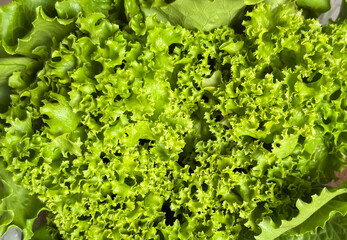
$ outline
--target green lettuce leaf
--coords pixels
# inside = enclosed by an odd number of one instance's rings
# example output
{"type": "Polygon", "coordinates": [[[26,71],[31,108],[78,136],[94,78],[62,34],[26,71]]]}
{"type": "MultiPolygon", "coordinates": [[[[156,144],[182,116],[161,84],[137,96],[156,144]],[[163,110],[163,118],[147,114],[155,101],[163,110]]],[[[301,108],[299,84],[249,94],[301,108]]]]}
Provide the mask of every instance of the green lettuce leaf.
{"type": "Polygon", "coordinates": [[[15,72],[20,72],[24,82],[29,83],[29,80],[42,64],[42,60],[49,56],[51,46],[72,31],[75,27],[73,18],[69,19],[65,19],[67,16],[62,13],[64,9],[71,8],[70,6],[58,6],[57,9],[62,18],[55,16],[56,12],[55,5],[56,1],[51,0],[45,1],[17,0],[0,8],[0,24],[2,27],[0,34],[0,69],[1,73],[0,80],[0,111],[3,112],[8,107],[11,90],[8,85],[8,78],[15,72]]]}
{"type": "Polygon", "coordinates": [[[300,235],[280,235],[282,236],[276,239],[280,240],[324,240],[329,239],[340,240],[344,240],[347,235],[347,216],[343,216],[340,214],[336,214],[326,223],[324,228],[319,228],[316,233],[312,233],[308,232],[304,234],[300,235]]]}
{"type": "MultiPolygon", "coordinates": [[[[11,75],[15,72],[22,72],[26,76],[30,76],[38,69],[39,65],[37,60],[26,57],[7,57],[5,58],[0,58],[0,72],[2,73],[0,77],[0,113],[5,111],[9,105],[10,99],[9,94],[10,96],[10,88],[8,84],[8,80],[11,75]]],[[[14,87],[24,87],[26,83],[19,83],[14,87]]]]}
{"type": "Polygon", "coordinates": [[[307,10],[316,17],[317,17],[321,14],[329,10],[330,10],[331,6],[330,5],[330,0],[297,0],[296,3],[299,6],[307,10]]]}
{"type": "Polygon", "coordinates": [[[288,221],[283,221],[278,225],[276,224],[269,218],[264,219],[259,225],[262,230],[261,234],[255,238],[259,240],[268,239],[270,240],[275,239],[285,233],[288,234],[295,234],[300,235],[310,231],[316,233],[318,228],[324,228],[328,220],[333,217],[336,213],[340,213],[344,217],[347,213],[347,189],[345,188],[340,189],[330,192],[328,189],[324,188],[320,194],[312,196],[312,200],[309,204],[299,199],[296,206],[299,211],[299,214],[295,217],[288,221]]]}
{"type": "Polygon", "coordinates": [[[347,1],[342,1],[340,12],[338,18],[339,19],[343,20],[347,18],[347,1]]]}
{"type": "Polygon", "coordinates": [[[3,27],[0,35],[0,39],[3,45],[12,46],[16,44],[18,38],[22,38],[30,31],[31,27],[31,23],[35,20],[36,16],[36,8],[40,6],[49,14],[53,12],[54,6],[55,1],[50,0],[46,1],[29,1],[31,0],[25,1],[24,0],[18,1],[15,0],[8,4],[0,8],[0,23],[3,27]]]}
{"type": "MultiPolygon", "coordinates": [[[[36,17],[32,24],[32,30],[22,37],[16,34],[16,29],[21,34],[23,33],[19,31],[19,27],[25,28],[24,24],[16,27],[14,30],[14,26],[8,26],[8,28],[12,30],[11,34],[7,34],[1,38],[3,47],[7,53],[12,55],[17,54],[28,57],[32,57],[39,56],[43,58],[47,57],[49,53],[50,48],[55,41],[59,41],[62,37],[66,36],[74,27],[73,20],[65,20],[56,18],[52,18],[47,15],[46,14],[41,6],[36,9],[36,17]],[[14,39],[18,40],[18,42],[14,43],[14,39]],[[12,38],[8,37],[11,36],[12,38]]],[[[22,16],[24,14],[20,11],[25,11],[24,9],[19,11],[18,16],[22,16]]],[[[9,17],[2,13],[2,19],[6,19],[9,17]]],[[[12,6],[10,4],[5,6],[12,6]]],[[[16,22],[15,20],[10,22],[16,22]]]]}
{"type": "MultiPolygon", "coordinates": [[[[35,196],[31,195],[28,190],[27,190],[22,187],[15,184],[12,179],[12,175],[4,169],[4,165],[1,161],[0,176],[0,184],[1,188],[0,203],[0,215],[1,219],[0,226],[0,236],[7,232],[10,228],[16,228],[20,229],[23,233],[23,239],[26,240],[32,239],[34,235],[33,228],[34,223],[39,213],[48,208],[45,208],[43,203],[35,196]]],[[[41,234],[36,235],[39,237],[41,234]]],[[[44,234],[48,233],[41,233],[44,234]]]]}
{"type": "MultiPolygon", "coordinates": [[[[34,30],[6,49],[16,49],[17,44],[31,58],[37,58],[42,63],[40,71],[27,78],[21,69],[9,76],[8,84],[12,90],[10,107],[0,114],[0,154],[13,176],[14,182],[23,186],[40,198],[54,215],[52,219],[65,239],[134,239],[140,236],[145,239],[253,239],[262,232],[259,224],[264,218],[273,220],[277,235],[285,230],[278,228],[281,222],[295,220],[293,231],[305,232],[313,227],[305,220],[318,209],[310,206],[306,212],[299,203],[310,202],[310,196],[325,214],[344,211],[344,194],[340,190],[315,196],[316,186],[329,182],[334,176],[334,172],[344,167],[347,153],[346,120],[346,22],[322,27],[316,20],[306,20],[294,5],[256,6],[249,14],[243,24],[245,31],[241,34],[226,26],[209,31],[189,30],[181,26],[157,21],[155,17],[143,17],[141,10],[150,6],[162,9],[170,6],[159,1],[89,1],[61,1],[55,4],[57,16],[47,15],[43,7],[35,8],[35,21],[48,24],[51,31],[56,24],[65,29],[64,22],[71,22],[74,26],[66,36],[58,35],[59,41],[48,40],[50,35],[43,30],[43,42],[29,41],[31,33],[35,40],[40,29],[34,30]],[[338,209],[330,209],[338,201],[338,209]]],[[[323,226],[328,218],[322,217],[313,223],[323,226]]],[[[251,5],[259,1],[246,1],[251,5]]]]}
{"type": "MultiPolygon", "coordinates": [[[[168,22],[173,25],[179,25],[188,29],[205,31],[207,32],[222,26],[233,26],[237,29],[244,18],[246,6],[252,6],[263,2],[274,7],[280,4],[294,5],[291,1],[287,0],[238,0],[234,1],[222,0],[176,0],[167,2],[163,1],[140,1],[130,0],[125,2],[128,17],[136,19],[135,21],[142,21],[139,15],[142,10],[145,16],[150,16],[155,15],[159,21],[168,22]]],[[[299,8],[303,8],[318,17],[321,13],[328,11],[330,8],[330,0],[318,0],[312,1],[300,0],[295,2],[299,8]]]]}
{"type": "Polygon", "coordinates": [[[149,16],[155,14],[160,21],[169,22],[174,25],[180,25],[188,29],[198,29],[204,31],[209,31],[218,27],[231,25],[239,13],[243,11],[246,5],[243,0],[232,1],[222,0],[209,1],[207,0],[177,0],[172,3],[164,7],[158,8],[157,7],[143,8],[145,15],[149,16]]]}

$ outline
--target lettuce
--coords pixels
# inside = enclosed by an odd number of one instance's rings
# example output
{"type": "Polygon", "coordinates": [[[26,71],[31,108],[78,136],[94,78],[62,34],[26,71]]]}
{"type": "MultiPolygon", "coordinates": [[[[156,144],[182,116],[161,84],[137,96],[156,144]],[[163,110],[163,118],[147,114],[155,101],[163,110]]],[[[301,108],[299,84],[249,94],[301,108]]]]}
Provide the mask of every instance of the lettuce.
{"type": "Polygon", "coordinates": [[[274,222],[271,221],[271,219],[265,219],[259,224],[262,229],[262,233],[255,239],[274,239],[280,236],[284,233],[292,233],[299,234],[306,233],[310,231],[315,232],[317,231],[318,227],[323,227],[326,223],[334,214],[339,213],[343,216],[347,214],[346,189],[339,189],[331,193],[325,187],[319,196],[313,194],[311,203],[308,204],[300,200],[299,199],[296,205],[299,211],[298,215],[289,221],[282,221],[280,227],[276,227],[274,222]],[[343,197],[335,200],[335,197],[341,195],[343,197]]]}
{"type": "Polygon", "coordinates": [[[144,12],[149,16],[155,13],[159,20],[168,21],[172,24],[184,26],[185,28],[192,29],[198,29],[204,31],[209,31],[218,27],[225,25],[231,25],[233,20],[236,18],[239,12],[242,12],[246,5],[243,0],[234,1],[218,0],[214,1],[196,0],[177,0],[172,3],[164,7],[160,8],[153,7],[147,8],[143,8],[144,12]],[[219,6],[225,6],[222,8],[219,6]]]}
{"type": "MultiPolygon", "coordinates": [[[[247,7],[249,8],[264,1],[267,5],[275,6],[282,3],[291,3],[291,1],[285,0],[236,0],[232,1],[222,0],[215,0],[211,1],[203,0],[182,0],[164,1],[150,1],[140,0],[138,1],[130,0],[125,2],[125,5],[128,5],[129,12],[129,16],[137,21],[142,17],[138,15],[150,16],[155,15],[160,22],[168,22],[173,25],[179,25],[189,29],[205,31],[209,31],[222,26],[233,26],[237,28],[241,18],[242,20],[247,7]]],[[[330,0],[317,0],[311,1],[303,0],[299,0],[295,2],[297,6],[303,9],[308,17],[312,16],[317,17],[330,9],[330,0]]]]}
{"type": "Polygon", "coordinates": [[[22,230],[24,238],[24,240],[30,239],[35,235],[34,239],[44,239],[43,236],[50,236],[50,233],[48,232],[48,228],[44,228],[40,233],[35,231],[37,228],[33,227],[38,216],[40,212],[47,209],[41,201],[39,201],[37,197],[29,194],[28,190],[22,187],[17,185],[13,182],[11,174],[5,170],[4,170],[3,162],[1,163],[0,176],[1,180],[0,185],[1,185],[0,206],[0,214],[1,218],[0,233],[1,236],[11,228],[17,228],[22,230]]]}
{"type": "MultiPolygon", "coordinates": [[[[155,1],[64,0],[44,2],[17,1],[1,9],[2,19],[18,19],[0,23],[15,29],[28,26],[28,32],[3,30],[1,37],[0,67],[6,74],[1,80],[7,101],[0,114],[0,159],[19,193],[15,200],[23,196],[33,202],[29,209],[18,208],[18,218],[9,218],[2,233],[12,224],[23,230],[26,240],[32,236],[32,221],[42,209],[51,211],[50,221],[55,223],[60,234],[67,239],[268,239],[330,234],[332,224],[347,215],[346,188],[327,189],[323,186],[334,178],[334,172],[346,166],[347,146],[346,46],[347,22],[342,21],[322,27],[315,19],[306,19],[294,4],[269,1],[272,5],[261,4],[257,1],[226,1],[229,7],[221,9],[222,1],[203,2],[188,11],[188,1],[163,2],[155,1]],[[245,15],[241,33],[229,27],[244,10],[253,4],[258,4],[245,15]],[[221,13],[214,21],[207,21],[215,11],[217,7],[221,13]]],[[[13,211],[17,206],[5,202],[5,211],[13,211]]]]}
{"type": "Polygon", "coordinates": [[[330,1],[328,0],[298,0],[296,1],[297,5],[302,7],[306,10],[308,10],[314,14],[318,17],[320,14],[325,12],[329,10],[331,6],[330,5],[330,1]]]}
{"type": "Polygon", "coordinates": [[[326,224],[324,228],[319,228],[316,233],[312,233],[308,232],[304,234],[300,235],[284,235],[277,239],[282,240],[316,240],[333,239],[340,240],[344,239],[347,233],[346,231],[346,227],[347,217],[339,214],[337,214],[332,217],[326,224]]]}
{"type": "Polygon", "coordinates": [[[46,59],[49,55],[50,47],[57,41],[72,31],[74,27],[72,19],[60,19],[58,16],[52,17],[56,9],[54,7],[55,1],[50,0],[48,1],[15,1],[0,8],[0,26],[2,26],[2,30],[0,33],[0,69],[1,73],[0,80],[0,112],[4,112],[10,101],[9,96],[11,92],[8,86],[8,79],[13,72],[21,72],[25,81],[29,81],[40,67],[42,61],[36,58],[46,59]]]}

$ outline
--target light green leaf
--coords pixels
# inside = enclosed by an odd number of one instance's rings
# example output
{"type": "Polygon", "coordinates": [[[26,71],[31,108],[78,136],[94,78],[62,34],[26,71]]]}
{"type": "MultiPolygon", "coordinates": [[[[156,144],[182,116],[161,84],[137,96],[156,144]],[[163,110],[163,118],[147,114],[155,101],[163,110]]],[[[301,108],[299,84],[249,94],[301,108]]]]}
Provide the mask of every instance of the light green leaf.
{"type": "Polygon", "coordinates": [[[2,161],[0,164],[1,168],[0,169],[0,213],[1,218],[0,227],[0,237],[10,229],[14,227],[19,228],[23,232],[24,240],[28,240],[32,238],[33,234],[34,234],[32,228],[35,220],[38,215],[41,211],[46,209],[41,201],[37,197],[30,194],[28,190],[22,187],[15,184],[12,179],[12,175],[4,169],[4,164],[2,161]]]}
{"type": "Polygon", "coordinates": [[[37,60],[25,57],[8,57],[4,58],[0,58],[0,73],[1,71],[0,80],[0,112],[5,111],[9,103],[10,99],[9,97],[10,93],[10,89],[8,85],[8,78],[15,72],[26,72],[28,73],[24,75],[29,75],[33,73],[38,67],[38,62],[37,60]]]}
{"type": "Polygon", "coordinates": [[[313,195],[311,203],[307,203],[299,199],[296,204],[299,211],[298,215],[289,221],[283,220],[280,225],[276,225],[269,217],[265,218],[259,225],[262,230],[261,234],[255,237],[258,240],[270,240],[275,239],[283,234],[303,234],[309,231],[316,232],[319,227],[324,227],[327,221],[331,218],[337,213],[339,213],[343,215],[347,214],[347,188],[338,189],[334,191],[330,191],[325,187],[319,195],[313,195]],[[341,199],[338,197],[341,196],[341,199]]]}
{"type": "Polygon", "coordinates": [[[167,21],[174,25],[180,25],[188,29],[198,29],[204,31],[209,31],[220,26],[231,25],[236,17],[245,7],[245,3],[241,0],[232,1],[222,0],[208,1],[210,0],[177,0],[165,7],[159,8],[151,7],[153,8],[142,8],[146,15],[156,15],[158,19],[165,22],[167,21]]]}
{"type": "Polygon", "coordinates": [[[73,20],[64,20],[56,18],[51,18],[47,16],[42,7],[37,7],[36,12],[37,18],[34,20],[32,29],[25,37],[18,40],[18,44],[13,46],[6,45],[4,41],[3,46],[8,53],[13,54],[19,54],[24,56],[33,57],[36,55],[40,56],[43,58],[49,57],[47,55],[50,51],[50,47],[55,41],[59,41],[62,37],[66,36],[74,27],[73,20]]]}
{"type": "Polygon", "coordinates": [[[334,240],[343,240],[346,238],[347,234],[347,216],[343,216],[340,214],[336,214],[326,223],[324,228],[319,228],[316,233],[310,233],[310,232],[300,235],[283,235],[280,237],[275,240],[325,240],[329,239],[334,240]]]}
{"type": "Polygon", "coordinates": [[[330,5],[330,0],[297,0],[296,2],[300,7],[309,8],[313,10],[318,13],[322,13],[327,11],[329,10],[331,6],[330,5]]]}

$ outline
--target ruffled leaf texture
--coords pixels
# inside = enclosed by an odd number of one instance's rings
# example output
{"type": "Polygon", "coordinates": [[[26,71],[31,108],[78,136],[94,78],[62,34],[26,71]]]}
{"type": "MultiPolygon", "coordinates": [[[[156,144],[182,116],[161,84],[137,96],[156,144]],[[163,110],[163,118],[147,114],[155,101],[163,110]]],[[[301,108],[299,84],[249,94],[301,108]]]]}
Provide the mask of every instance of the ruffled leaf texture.
{"type": "Polygon", "coordinates": [[[150,7],[142,6],[142,9],[146,16],[156,15],[158,19],[164,22],[169,22],[174,25],[179,25],[189,29],[197,29],[203,31],[210,31],[218,27],[231,25],[239,15],[242,15],[247,3],[252,5],[262,1],[248,1],[238,0],[234,1],[220,0],[211,1],[205,0],[176,0],[169,4],[161,5],[158,7],[151,5],[150,7]]]}
{"type": "Polygon", "coordinates": [[[23,240],[34,239],[42,239],[41,236],[49,236],[48,230],[42,230],[34,236],[33,226],[35,221],[37,217],[40,212],[46,209],[43,204],[37,197],[30,194],[28,190],[18,185],[13,182],[11,174],[5,170],[3,164],[1,164],[0,175],[0,184],[1,188],[0,203],[0,214],[1,218],[0,227],[0,236],[7,232],[10,228],[16,228],[20,229],[23,233],[23,240]]]}
{"type": "Polygon", "coordinates": [[[155,15],[158,20],[162,22],[168,22],[173,25],[179,25],[187,29],[205,31],[207,32],[223,26],[237,26],[243,18],[246,12],[246,8],[261,3],[265,3],[274,6],[282,3],[291,4],[294,2],[310,14],[318,17],[322,13],[328,11],[330,8],[330,0],[318,0],[314,1],[300,0],[296,1],[284,0],[235,0],[231,1],[225,0],[172,0],[168,1],[156,0],[152,1],[144,0],[124,0],[125,4],[130,11],[128,16],[132,17],[138,21],[142,12],[143,16],[151,16],[155,15]]]}
{"type": "Polygon", "coordinates": [[[347,221],[347,216],[343,216],[340,214],[336,214],[327,222],[324,228],[319,228],[316,233],[307,232],[307,233],[300,235],[282,235],[282,236],[277,239],[279,240],[321,240],[330,239],[339,240],[343,240],[347,234],[347,225],[346,227],[347,221]]]}
{"type": "Polygon", "coordinates": [[[42,65],[42,60],[50,57],[50,49],[53,44],[59,41],[74,29],[74,20],[66,17],[72,17],[62,13],[67,8],[61,7],[54,8],[56,1],[49,0],[45,1],[24,0],[22,1],[15,1],[0,8],[0,27],[1,25],[0,39],[0,113],[6,110],[10,101],[9,97],[11,91],[8,85],[8,79],[14,71],[22,74],[25,81],[30,81],[32,77],[42,65]],[[60,12],[61,17],[56,15],[56,11],[60,12]]]}
{"type": "Polygon", "coordinates": [[[14,1],[11,3],[2,7],[0,11],[0,25],[2,26],[2,30],[0,36],[2,52],[1,57],[8,55],[19,55],[32,58],[36,56],[45,57],[49,54],[50,48],[54,42],[59,41],[74,29],[73,19],[68,19],[62,13],[62,8],[55,9],[55,1],[50,0],[46,1],[14,1]],[[62,16],[57,16],[56,11],[60,12],[62,16]]]}
{"type": "Polygon", "coordinates": [[[8,86],[8,78],[15,72],[19,72],[23,75],[24,81],[30,81],[36,73],[38,69],[42,67],[44,60],[50,57],[51,47],[61,41],[61,39],[70,33],[75,29],[75,22],[78,14],[89,14],[95,12],[99,12],[108,15],[108,11],[116,4],[109,0],[75,0],[71,1],[65,0],[15,0],[10,3],[0,8],[0,27],[1,25],[0,40],[0,112],[3,112],[7,107],[9,103],[9,96],[11,92],[8,86]]]}
{"type": "MultiPolygon", "coordinates": [[[[267,218],[259,224],[263,232],[255,239],[276,239],[284,233],[288,235],[296,235],[296,237],[309,232],[316,235],[318,229],[327,229],[324,231],[320,230],[320,233],[332,231],[327,223],[337,212],[341,216],[345,216],[347,213],[347,188],[338,189],[331,192],[327,189],[325,187],[319,195],[313,195],[311,203],[307,203],[301,200],[297,200],[296,206],[300,213],[289,221],[283,220],[278,227],[270,218],[267,218]]],[[[336,237],[329,239],[338,239],[342,237],[338,231],[342,231],[338,227],[336,230],[336,237]]],[[[287,239],[284,235],[281,239],[287,239]]]]}
{"type": "MultiPolygon", "coordinates": [[[[54,221],[65,239],[252,239],[262,233],[259,224],[265,217],[271,217],[275,223],[301,215],[296,203],[300,199],[307,202],[315,192],[314,185],[328,183],[334,176],[334,172],[345,166],[347,134],[346,58],[346,22],[321,27],[317,21],[304,19],[299,12],[281,5],[272,9],[261,5],[249,14],[249,20],[244,22],[245,34],[238,34],[226,26],[208,33],[187,30],[179,26],[159,23],[151,16],[139,25],[134,21],[129,22],[129,27],[117,24],[117,18],[112,22],[102,13],[89,9],[89,13],[78,17],[76,30],[51,47],[50,57],[32,80],[27,82],[19,72],[10,76],[9,83],[13,92],[9,109],[0,116],[3,127],[0,145],[1,155],[15,181],[36,194],[55,215],[54,221]]],[[[107,13],[119,14],[111,9],[107,13]]]]}
{"type": "MultiPolygon", "coordinates": [[[[51,46],[58,42],[75,28],[75,20],[81,9],[79,5],[66,1],[59,2],[50,0],[33,1],[29,0],[16,0],[11,3],[0,8],[0,24],[1,28],[0,39],[0,113],[5,112],[9,105],[10,101],[11,87],[16,88],[25,88],[34,79],[37,72],[42,66],[44,60],[50,57],[51,46]]],[[[25,189],[19,185],[13,183],[11,174],[4,170],[3,160],[0,158],[1,166],[0,178],[2,186],[1,205],[1,224],[0,237],[8,230],[12,228],[19,228],[23,233],[24,239],[51,239],[55,237],[52,234],[55,228],[45,224],[37,229],[37,225],[33,225],[39,213],[46,209],[36,196],[32,195],[25,189]]],[[[2,136],[4,132],[4,126],[2,120],[0,123],[0,132],[2,136]]],[[[96,10],[100,10],[101,3],[96,10]]]]}

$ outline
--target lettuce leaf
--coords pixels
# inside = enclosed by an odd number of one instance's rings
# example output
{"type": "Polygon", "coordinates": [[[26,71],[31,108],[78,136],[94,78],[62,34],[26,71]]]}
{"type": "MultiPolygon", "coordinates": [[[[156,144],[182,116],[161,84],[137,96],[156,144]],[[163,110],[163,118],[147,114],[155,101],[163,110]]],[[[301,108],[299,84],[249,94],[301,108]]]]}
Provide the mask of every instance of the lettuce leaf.
{"type": "MultiPolygon", "coordinates": [[[[36,219],[40,212],[46,209],[41,201],[37,197],[30,194],[28,190],[22,187],[17,185],[13,182],[12,177],[10,173],[4,169],[4,165],[1,161],[0,176],[0,184],[1,188],[0,203],[0,214],[1,218],[0,229],[0,236],[7,232],[10,228],[16,228],[20,229],[23,233],[23,239],[26,240],[32,239],[34,235],[33,226],[36,219]]],[[[42,233],[47,235],[46,230],[41,233],[36,235],[38,239],[42,233]]]]}
{"type": "MultiPolygon", "coordinates": [[[[137,1],[129,0],[125,5],[133,6],[130,15],[139,20],[138,14],[140,14],[140,9],[144,14],[144,16],[151,16],[156,15],[157,19],[162,22],[168,22],[173,25],[179,25],[188,29],[205,31],[207,32],[222,26],[234,26],[235,28],[239,28],[238,24],[244,19],[244,15],[246,12],[246,7],[255,5],[263,2],[274,7],[280,4],[292,4],[292,2],[287,0],[238,0],[234,1],[222,0],[176,0],[167,2],[163,1],[137,1]]],[[[297,6],[304,9],[317,17],[322,13],[328,11],[330,8],[330,0],[316,0],[312,1],[300,0],[294,2],[298,5],[297,6]]]]}
{"type": "Polygon", "coordinates": [[[29,1],[17,1],[2,14],[16,22],[3,22],[14,29],[15,36],[5,30],[1,36],[1,57],[10,63],[3,66],[6,76],[2,82],[12,90],[9,104],[0,115],[0,155],[14,182],[24,187],[37,196],[54,215],[52,219],[64,238],[117,239],[131,239],[140,236],[146,239],[162,238],[167,239],[253,239],[267,234],[262,228],[274,229],[274,236],[290,233],[303,233],[324,225],[335,212],[345,214],[345,190],[323,191],[317,196],[316,187],[332,180],[335,171],[344,167],[347,153],[346,120],[346,21],[322,27],[316,20],[306,20],[293,4],[282,5],[273,0],[271,6],[260,4],[247,14],[243,33],[238,33],[226,26],[217,29],[220,22],[229,24],[243,10],[246,4],[256,4],[260,1],[224,2],[230,7],[220,11],[229,14],[213,18],[211,10],[223,1],[205,2],[190,9],[194,14],[187,12],[186,2],[178,1],[169,4],[158,1],[65,0],[41,6],[29,1]],[[145,15],[151,11],[161,12],[171,9],[163,18],[145,15]],[[183,23],[172,26],[170,18],[176,18],[184,11],[183,23]],[[179,25],[191,24],[190,28],[205,28],[212,31],[190,30],[179,25]],[[16,31],[27,24],[29,30],[21,35],[16,31]],[[32,12],[31,18],[21,15],[22,11],[32,12]],[[208,18],[216,19],[213,25],[205,24],[208,18]],[[174,3],[181,5],[173,10],[174,3]]]}
{"type": "Polygon", "coordinates": [[[347,1],[342,1],[342,3],[340,11],[338,18],[339,19],[343,20],[347,18],[347,1]]]}
{"type": "Polygon", "coordinates": [[[174,25],[181,25],[188,29],[198,29],[204,31],[211,31],[211,30],[221,26],[228,26],[232,24],[240,12],[242,13],[246,5],[243,0],[232,1],[222,0],[209,1],[207,0],[177,0],[172,3],[160,8],[153,7],[147,8],[142,8],[146,16],[156,15],[158,19],[164,22],[169,22],[174,25]]]}
{"type": "Polygon", "coordinates": [[[302,7],[309,10],[313,11],[317,18],[321,13],[328,11],[331,8],[329,0],[297,0],[296,2],[298,6],[302,7]]]}
{"type": "Polygon", "coordinates": [[[347,216],[343,216],[340,214],[336,214],[326,223],[324,228],[319,228],[316,233],[312,233],[308,232],[304,234],[300,235],[283,235],[280,237],[276,239],[280,240],[319,240],[332,239],[341,240],[345,239],[345,237],[347,233],[347,225],[346,227],[347,221],[347,216]]]}
{"type": "Polygon", "coordinates": [[[347,190],[345,187],[331,192],[325,188],[324,188],[319,195],[313,195],[310,203],[303,202],[302,200],[298,200],[296,206],[300,213],[295,217],[288,221],[282,221],[278,226],[269,218],[264,219],[259,225],[263,232],[258,236],[256,236],[256,239],[268,239],[270,240],[275,239],[285,233],[288,234],[292,234],[301,235],[310,231],[313,233],[317,233],[318,228],[324,228],[328,220],[338,213],[344,216],[347,214],[347,190]]]}
{"type": "MultiPolygon", "coordinates": [[[[11,92],[8,86],[8,78],[15,72],[20,72],[24,80],[28,83],[30,79],[42,65],[42,61],[49,56],[51,46],[69,33],[74,29],[74,19],[64,19],[63,13],[61,18],[55,16],[56,12],[55,5],[56,1],[51,0],[45,1],[34,1],[28,0],[26,1],[14,1],[0,8],[0,23],[2,30],[0,33],[0,69],[1,73],[0,80],[0,112],[3,112],[8,106],[11,92]]],[[[62,12],[63,7],[58,7],[58,12],[62,12]]]]}
{"type": "Polygon", "coordinates": [[[56,17],[49,17],[54,14],[55,9],[54,4],[57,1],[48,0],[50,1],[16,1],[4,6],[0,10],[0,23],[4,30],[1,32],[0,39],[2,48],[9,54],[13,55],[17,54],[28,57],[38,56],[43,57],[49,52],[50,48],[54,41],[58,41],[74,28],[72,20],[60,19],[56,17]]]}
{"type": "Polygon", "coordinates": [[[10,89],[8,85],[8,80],[11,75],[15,72],[22,72],[24,76],[29,76],[33,74],[39,67],[38,61],[34,59],[26,57],[8,57],[4,58],[0,58],[0,72],[2,73],[0,77],[0,113],[5,112],[9,104],[10,100],[10,89]]]}

